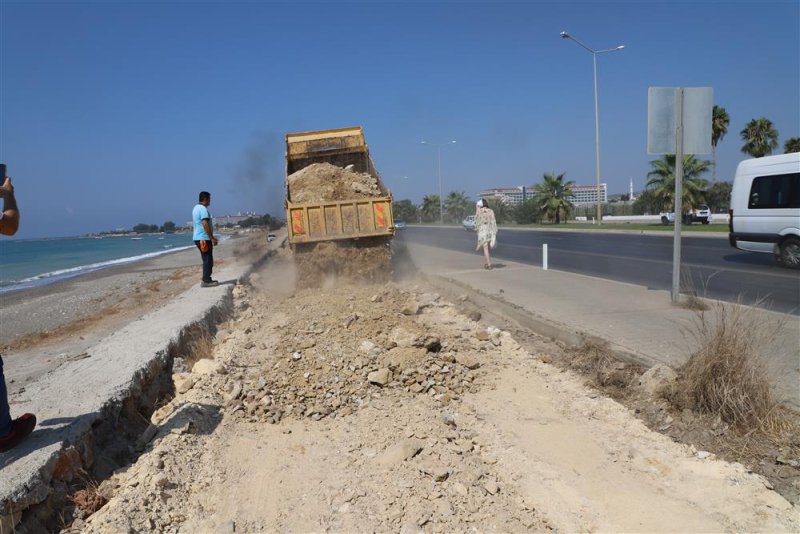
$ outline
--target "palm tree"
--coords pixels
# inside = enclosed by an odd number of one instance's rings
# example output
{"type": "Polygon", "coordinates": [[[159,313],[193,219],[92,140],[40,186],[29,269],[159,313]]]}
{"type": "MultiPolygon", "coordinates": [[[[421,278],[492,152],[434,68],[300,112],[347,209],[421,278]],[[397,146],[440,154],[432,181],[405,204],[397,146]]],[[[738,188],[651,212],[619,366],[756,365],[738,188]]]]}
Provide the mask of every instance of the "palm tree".
{"type": "MultiPolygon", "coordinates": [[[[653,168],[647,175],[649,179],[646,185],[647,188],[652,188],[652,192],[660,202],[661,208],[669,210],[674,205],[675,171],[676,156],[672,154],[666,154],[661,159],[651,161],[650,164],[653,168]]],[[[707,181],[699,176],[707,171],[711,163],[706,160],[698,160],[692,154],[683,156],[683,189],[682,212],[688,211],[694,206],[702,203],[704,191],[707,185],[707,181]]]]}
{"type": "Polygon", "coordinates": [[[572,187],[575,181],[564,181],[565,173],[558,174],[552,173],[544,173],[543,177],[544,181],[534,187],[535,197],[536,201],[543,211],[550,217],[554,215],[556,225],[560,223],[561,212],[564,211],[565,219],[569,211],[573,206],[572,202],[568,199],[575,197],[572,187]]]}
{"type": "Polygon", "coordinates": [[[434,194],[424,196],[420,211],[424,222],[431,222],[439,219],[440,209],[439,196],[434,194]]]}
{"type": "Polygon", "coordinates": [[[742,152],[756,158],[765,156],[771,154],[773,150],[778,147],[778,133],[770,120],[763,118],[757,119],[752,119],[740,133],[741,137],[745,142],[741,149],[742,152]]]}
{"type": "Polygon", "coordinates": [[[787,140],[784,145],[784,153],[789,153],[800,152],[800,137],[794,137],[787,140]]]}
{"type": "Polygon", "coordinates": [[[712,183],[716,183],[716,149],[718,142],[722,140],[727,133],[729,122],[729,117],[727,111],[721,106],[714,105],[712,112],[712,157],[713,161],[712,172],[712,183]]]}
{"type": "Polygon", "coordinates": [[[474,203],[469,199],[464,191],[457,192],[452,190],[444,201],[444,209],[447,216],[451,221],[460,222],[465,216],[474,212],[474,203]]]}

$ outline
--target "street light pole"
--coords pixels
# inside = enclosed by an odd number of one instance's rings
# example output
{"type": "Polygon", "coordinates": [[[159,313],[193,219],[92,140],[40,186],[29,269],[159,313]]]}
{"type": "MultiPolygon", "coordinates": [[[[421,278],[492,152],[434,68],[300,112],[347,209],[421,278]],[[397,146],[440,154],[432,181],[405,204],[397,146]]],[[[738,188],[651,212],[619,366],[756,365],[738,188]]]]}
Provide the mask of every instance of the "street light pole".
{"type": "Polygon", "coordinates": [[[434,145],[423,140],[420,144],[427,144],[425,145],[435,146],[437,150],[437,172],[438,176],[439,196],[440,220],[440,224],[443,224],[443,205],[442,190],[441,167],[441,147],[457,143],[454,140],[447,143],[437,144],[434,145]]]}
{"type": "Polygon", "coordinates": [[[560,34],[561,38],[572,40],[585,49],[592,53],[593,61],[594,94],[595,114],[596,153],[596,185],[597,189],[596,220],[596,224],[601,224],[601,189],[600,166],[600,146],[599,123],[598,87],[597,78],[597,68],[596,63],[597,55],[601,53],[620,51],[624,49],[624,44],[614,48],[599,50],[594,50],[584,44],[563,30],[560,34]]]}

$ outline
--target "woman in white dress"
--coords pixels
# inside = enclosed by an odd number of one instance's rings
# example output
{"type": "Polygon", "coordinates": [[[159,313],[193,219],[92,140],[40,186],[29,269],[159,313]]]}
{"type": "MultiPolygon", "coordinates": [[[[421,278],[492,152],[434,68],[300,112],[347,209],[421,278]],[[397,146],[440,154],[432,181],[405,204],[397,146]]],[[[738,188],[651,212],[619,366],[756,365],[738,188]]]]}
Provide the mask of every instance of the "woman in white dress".
{"type": "Polygon", "coordinates": [[[476,250],[479,250],[482,246],[485,259],[485,269],[489,270],[493,269],[489,252],[489,248],[494,248],[496,244],[497,227],[494,213],[487,205],[486,200],[482,199],[476,203],[475,225],[477,234],[477,245],[476,250]]]}

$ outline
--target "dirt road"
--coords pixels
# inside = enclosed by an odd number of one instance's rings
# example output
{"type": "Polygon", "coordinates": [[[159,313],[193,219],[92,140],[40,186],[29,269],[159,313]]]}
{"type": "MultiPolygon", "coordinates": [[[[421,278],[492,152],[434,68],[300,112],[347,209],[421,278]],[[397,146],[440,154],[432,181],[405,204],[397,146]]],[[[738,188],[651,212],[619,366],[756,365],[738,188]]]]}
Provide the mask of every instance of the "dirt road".
{"type": "Polygon", "coordinates": [[[103,483],[96,491],[110,502],[91,517],[73,523],[74,532],[117,532],[152,530],[168,532],[359,531],[447,532],[472,530],[485,531],[799,531],[798,511],[741,465],[722,462],[649,430],[622,406],[583,385],[581,378],[542,362],[562,348],[543,338],[523,348],[508,334],[481,320],[466,295],[451,302],[414,283],[338,287],[292,292],[294,276],[289,259],[283,256],[234,290],[236,316],[217,331],[210,351],[214,358],[187,363],[187,372],[175,374],[176,396],[153,414],[153,426],[140,445],[147,448],[136,463],[103,483]]]}

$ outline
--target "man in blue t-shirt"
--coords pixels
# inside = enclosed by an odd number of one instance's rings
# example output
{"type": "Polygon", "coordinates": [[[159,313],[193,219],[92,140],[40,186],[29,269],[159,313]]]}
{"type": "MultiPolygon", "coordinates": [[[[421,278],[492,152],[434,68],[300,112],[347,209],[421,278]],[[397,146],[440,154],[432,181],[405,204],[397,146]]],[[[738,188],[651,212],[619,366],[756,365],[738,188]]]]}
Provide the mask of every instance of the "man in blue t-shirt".
{"type": "Polygon", "coordinates": [[[199,202],[194,208],[192,213],[193,223],[193,240],[200,251],[203,265],[201,287],[213,287],[218,285],[219,283],[211,278],[213,267],[213,247],[217,245],[218,241],[213,234],[212,219],[208,207],[210,204],[211,194],[203,190],[199,195],[199,202]]]}
{"type": "MultiPolygon", "coordinates": [[[[3,370],[2,356],[0,359],[0,454],[10,450],[32,433],[36,424],[36,417],[28,412],[15,419],[11,419],[7,392],[3,370]]],[[[0,176],[3,182],[0,186],[0,196],[3,200],[3,210],[0,214],[0,234],[7,235],[14,235],[18,229],[20,216],[16,202],[12,183],[10,177],[0,176]]],[[[4,164],[0,168],[5,169],[4,164]]],[[[5,171],[0,174],[5,175],[5,171]]]]}

